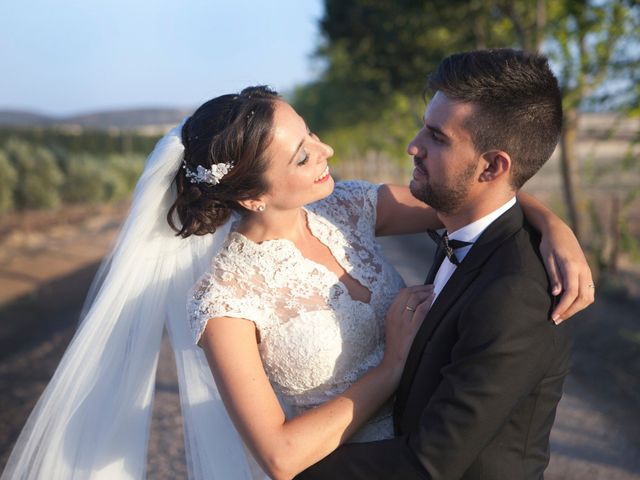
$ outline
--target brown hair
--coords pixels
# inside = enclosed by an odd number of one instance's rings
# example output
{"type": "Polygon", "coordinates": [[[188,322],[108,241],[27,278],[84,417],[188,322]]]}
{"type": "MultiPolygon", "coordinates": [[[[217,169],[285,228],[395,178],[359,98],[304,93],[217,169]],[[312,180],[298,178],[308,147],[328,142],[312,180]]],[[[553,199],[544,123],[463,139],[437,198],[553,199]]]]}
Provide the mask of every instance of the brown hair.
{"type": "Polygon", "coordinates": [[[440,91],[448,98],[474,104],[478,108],[466,124],[476,150],[481,153],[495,149],[509,153],[512,159],[511,184],[517,190],[539,170],[552,154],[558,142],[562,125],[562,99],[556,78],[550,69],[546,56],[506,48],[504,49],[482,50],[454,54],[443,60],[428,81],[428,89],[433,92],[440,91]]]}
{"type": "Polygon", "coordinates": [[[199,165],[207,169],[218,163],[232,164],[233,168],[215,185],[203,182],[193,183],[186,175],[186,170],[181,166],[174,179],[178,196],[169,210],[166,221],[182,237],[212,233],[228,219],[232,211],[246,211],[237,201],[251,199],[266,193],[268,186],[264,178],[268,162],[265,152],[272,139],[272,128],[275,104],[280,98],[276,92],[263,86],[245,88],[239,95],[227,94],[213,99],[201,105],[185,123],[182,129],[182,140],[184,147],[184,165],[194,173],[199,165]]]}

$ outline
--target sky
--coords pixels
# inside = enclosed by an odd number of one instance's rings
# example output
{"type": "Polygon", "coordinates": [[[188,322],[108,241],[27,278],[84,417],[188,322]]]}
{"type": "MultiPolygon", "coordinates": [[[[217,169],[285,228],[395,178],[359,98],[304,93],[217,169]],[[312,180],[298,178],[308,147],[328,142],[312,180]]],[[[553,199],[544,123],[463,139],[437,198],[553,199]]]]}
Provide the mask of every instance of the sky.
{"type": "Polygon", "coordinates": [[[321,63],[311,57],[321,40],[317,24],[324,10],[321,0],[52,0],[0,1],[0,109],[20,109],[57,116],[61,116],[107,109],[149,107],[194,107],[219,94],[239,91],[246,85],[267,84],[283,93],[297,85],[314,79],[322,69],[321,63]]]}

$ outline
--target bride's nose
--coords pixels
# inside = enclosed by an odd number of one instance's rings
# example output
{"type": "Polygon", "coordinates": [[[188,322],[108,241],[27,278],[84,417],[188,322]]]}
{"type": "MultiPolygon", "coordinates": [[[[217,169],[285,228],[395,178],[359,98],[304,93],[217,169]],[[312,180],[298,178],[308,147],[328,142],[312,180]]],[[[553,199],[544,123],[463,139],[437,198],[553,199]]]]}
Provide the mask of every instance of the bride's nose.
{"type": "Polygon", "coordinates": [[[332,147],[330,145],[326,144],[323,143],[326,153],[326,157],[329,158],[333,156],[334,155],[334,151],[332,147]]]}
{"type": "Polygon", "coordinates": [[[333,156],[334,152],[333,148],[329,145],[319,140],[318,139],[319,146],[323,155],[324,158],[329,158],[333,156]]]}

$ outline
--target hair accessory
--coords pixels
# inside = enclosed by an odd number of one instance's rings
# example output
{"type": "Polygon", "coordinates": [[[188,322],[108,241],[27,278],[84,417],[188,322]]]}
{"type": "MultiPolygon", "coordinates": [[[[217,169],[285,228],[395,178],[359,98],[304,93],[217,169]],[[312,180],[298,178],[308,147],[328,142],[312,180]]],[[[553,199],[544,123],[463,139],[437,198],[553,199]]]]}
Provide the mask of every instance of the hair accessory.
{"type": "Polygon", "coordinates": [[[234,165],[230,163],[221,163],[213,164],[209,170],[199,164],[195,172],[188,167],[185,160],[183,163],[183,167],[186,172],[186,177],[190,179],[191,183],[207,183],[213,185],[217,185],[226,174],[232,169],[234,165]]]}

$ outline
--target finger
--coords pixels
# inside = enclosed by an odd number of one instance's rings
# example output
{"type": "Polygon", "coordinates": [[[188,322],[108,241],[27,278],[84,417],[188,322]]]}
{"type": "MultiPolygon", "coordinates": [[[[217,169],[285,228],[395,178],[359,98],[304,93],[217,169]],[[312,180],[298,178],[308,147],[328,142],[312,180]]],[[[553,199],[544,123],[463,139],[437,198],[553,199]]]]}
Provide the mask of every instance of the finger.
{"type": "Polygon", "coordinates": [[[414,311],[418,305],[423,302],[428,298],[433,297],[433,291],[420,291],[414,293],[410,295],[407,301],[406,308],[411,307],[414,311]]]}
{"type": "Polygon", "coordinates": [[[409,294],[426,291],[432,291],[434,287],[432,284],[427,284],[425,285],[417,285],[409,287],[407,287],[403,290],[407,290],[409,294]]]}
{"type": "Polygon", "coordinates": [[[417,306],[416,311],[416,315],[422,315],[422,319],[424,317],[430,308],[432,303],[433,296],[429,296],[417,306]]]}
{"type": "Polygon", "coordinates": [[[563,293],[558,304],[556,306],[552,313],[552,320],[557,324],[561,318],[566,318],[565,313],[573,304],[580,294],[580,275],[576,268],[571,264],[565,265],[566,271],[561,271],[563,282],[563,293]]]}
{"type": "Polygon", "coordinates": [[[395,297],[392,305],[402,306],[406,305],[407,300],[410,294],[410,292],[408,288],[401,288],[395,297]]]}
{"type": "Polygon", "coordinates": [[[582,274],[581,276],[579,292],[575,300],[564,312],[560,313],[559,319],[556,323],[558,324],[574,315],[593,303],[595,296],[595,290],[593,287],[593,283],[591,275],[582,274]]]}
{"type": "Polygon", "coordinates": [[[547,255],[543,260],[550,280],[551,288],[551,293],[555,296],[559,295],[562,291],[562,279],[558,266],[557,268],[556,259],[554,255],[547,255]]]}
{"type": "Polygon", "coordinates": [[[417,291],[411,294],[409,297],[411,300],[416,299],[418,299],[418,302],[416,302],[416,304],[422,301],[427,297],[433,295],[435,290],[431,289],[427,289],[429,290],[423,290],[417,291]]]}
{"type": "Polygon", "coordinates": [[[412,321],[417,322],[421,324],[425,318],[430,308],[432,302],[431,301],[432,297],[429,297],[423,301],[419,304],[417,306],[412,318],[412,321]]]}

